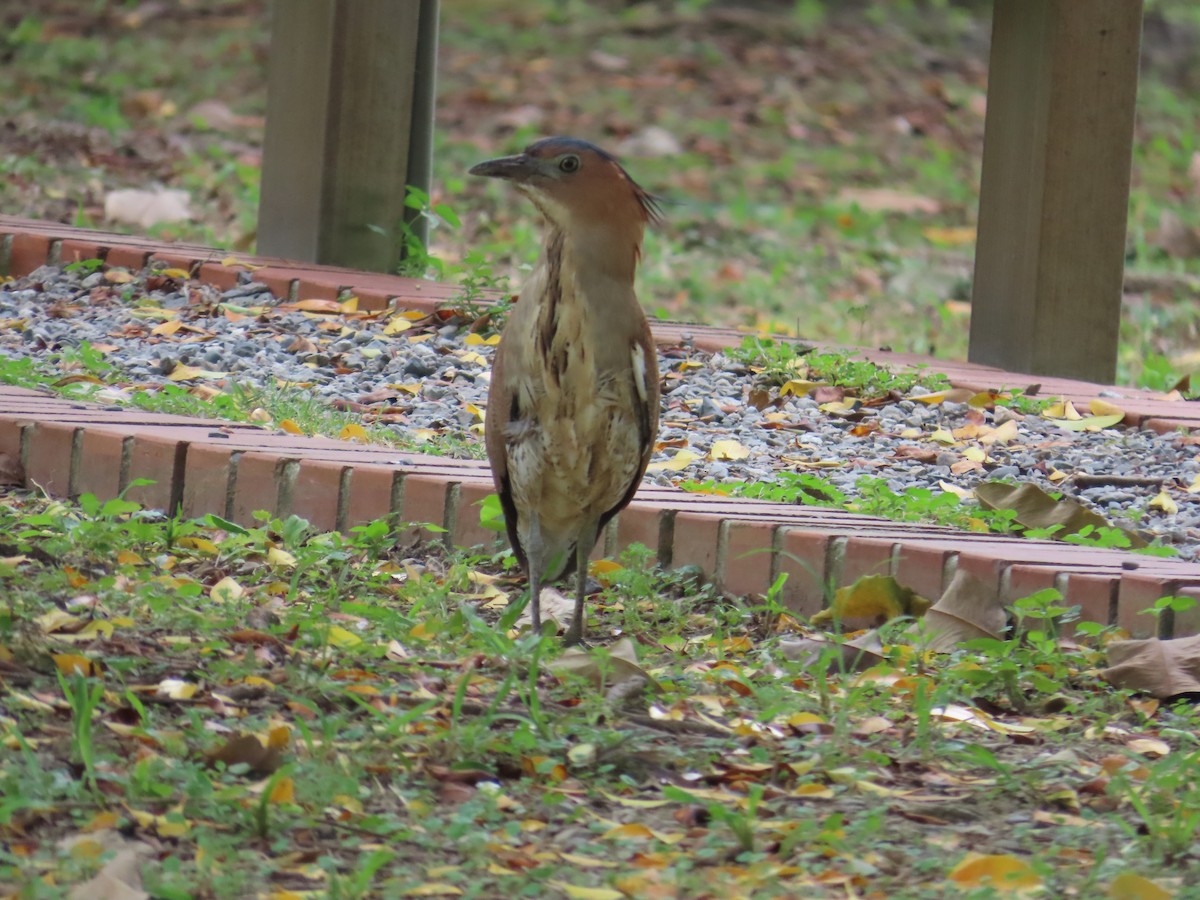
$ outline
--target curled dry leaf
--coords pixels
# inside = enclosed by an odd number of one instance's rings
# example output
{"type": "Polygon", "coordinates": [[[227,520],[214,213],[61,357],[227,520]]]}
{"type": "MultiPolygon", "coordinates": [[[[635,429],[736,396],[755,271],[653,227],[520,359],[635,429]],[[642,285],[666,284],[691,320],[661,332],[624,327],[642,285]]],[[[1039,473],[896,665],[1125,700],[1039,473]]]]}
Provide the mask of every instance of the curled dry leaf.
{"type": "Polygon", "coordinates": [[[1117,641],[1109,644],[1107,650],[1109,666],[1101,671],[1101,676],[1118,688],[1144,692],[1161,699],[1183,694],[1200,692],[1200,634],[1188,637],[1168,640],[1153,639],[1117,641]]]}
{"type": "MultiPolygon", "coordinates": [[[[988,482],[975,487],[975,495],[984,507],[994,510],[1012,510],[1016,512],[1016,522],[1026,528],[1048,528],[1060,526],[1054,536],[1058,538],[1078,532],[1088,526],[1097,529],[1104,527],[1114,527],[1103,517],[1070,498],[1056,500],[1038,486],[1031,483],[1012,485],[999,482],[988,482]]],[[[1132,548],[1144,547],[1147,543],[1133,532],[1126,532],[1132,548]]]]}

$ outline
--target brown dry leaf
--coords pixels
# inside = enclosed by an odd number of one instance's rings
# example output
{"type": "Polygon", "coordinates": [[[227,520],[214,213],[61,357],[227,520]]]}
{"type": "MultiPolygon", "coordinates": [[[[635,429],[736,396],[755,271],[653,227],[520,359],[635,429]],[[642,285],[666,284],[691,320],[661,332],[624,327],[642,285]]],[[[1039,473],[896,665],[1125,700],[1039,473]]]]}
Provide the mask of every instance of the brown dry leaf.
{"type": "Polygon", "coordinates": [[[250,734],[239,734],[232,737],[216,748],[205,753],[205,757],[209,764],[213,765],[219,762],[228,767],[239,764],[245,764],[255,775],[272,775],[283,763],[283,748],[265,746],[257,736],[250,734]]]}
{"type": "Polygon", "coordinates": [[[973,888],[988,885],[998,894],[1005,896],[1027,894],[1040,890],[1042,886],[1041,878],[1024,860],[1011,854],[991,855],[968,853],[948,874],[949,880],[962,887],[973,888]]]}
{"type": "Polygon", "coordinates": [[[116,830],[104,829],[98,831],[76,835],[60,841],[59,846],[75,857],[98,857],[106,853],[114,853],[95,876],[74,886],[67,895],[68,900],[148,900],[150,895],[142,889],[141,872],[144,863],[154,855],[152,848],[144,842],[128,840],[116,830]]]}
{"type": "Polygon", "coordinates": [[[925,614],[925,628],[929,638],[928,649],[938,651],[950,650],[961,642],[984,637],[1001,639],[1007,622],[1006,615],[999,594],[989,585],[963,569],[958,569],[941,597],[925,614]]]}
{"type": "Polygon", "coordinates": [[[658,684],[638,662],[635,648],[631,639],[625,637],[607,649],[607,659],[602,660],[591,652],[580,648],[570,648],[547,666],[555,674],[572,673],[582,676],[597,687],[607,686],[611,690],[612,686],[635,679],[641,680],[656,690],[660,689],[658,684]]]}
{"type": "Polygon", "coordinates": [[[1101,676],[1118,688],[1144,692],[1161,699],[1187,693],[1200,692],[1200,634],[1188,637],[1166,640],[1154,639],[1117,641],[1111,643],[1106,647],[1109,666],[1101,671],[1101,676]]]}
{"type": "MultiPolygon", "coordinates": [[[[1036,485],[1029,483],[1018,485],[1011,485],[997,482],[988,482],[975,487],[975,496],[985,508],[996,510],[1015,510],[1016,522],[1026,528],[1049,528],[1057,525],[1061,526],[1055,534],[1056,538],[1075,533],[1088,526],[1098,529],[1104,527],[1114,527],[1105,519],[1069,497],[1056,500],[1036,485]]],[[[1132,548],[1144,547],[1147,543],[1133,532],[1126,532],[1132,548]]]]}

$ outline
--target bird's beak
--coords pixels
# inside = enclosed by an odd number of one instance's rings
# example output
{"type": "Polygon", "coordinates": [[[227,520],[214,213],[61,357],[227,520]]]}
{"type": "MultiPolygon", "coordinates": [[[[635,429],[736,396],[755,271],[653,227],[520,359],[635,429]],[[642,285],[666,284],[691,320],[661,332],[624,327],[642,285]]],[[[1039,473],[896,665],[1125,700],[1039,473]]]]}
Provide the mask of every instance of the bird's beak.
{"type": "Polygon", "coordinates": [[[504,157],[488,160],[475,165],[469,170],[469,174],[478,176],[500,178],[515,181],[524,181],[535,171],[536,165],[532,158],[524,154],[504,157]]]}

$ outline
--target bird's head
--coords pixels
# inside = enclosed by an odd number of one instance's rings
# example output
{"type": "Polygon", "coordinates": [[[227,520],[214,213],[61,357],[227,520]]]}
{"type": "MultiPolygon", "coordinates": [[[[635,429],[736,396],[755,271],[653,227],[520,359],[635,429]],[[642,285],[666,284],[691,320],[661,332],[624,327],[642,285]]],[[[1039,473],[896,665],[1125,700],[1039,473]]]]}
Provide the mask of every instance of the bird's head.
{"type": "Polygon", "coordinates": [[[550,137],[530,145],[520,154],[481,162],[470,169],[470,174],[509,180],[524,192],[553,224],[566,231],[602,227],[606,229],[629,230],[636,246],[640,244],[644,224],[659,222],[660,212],[656,199],[635,182],[613,156],[588,142],[570,137],[550,137]]]}

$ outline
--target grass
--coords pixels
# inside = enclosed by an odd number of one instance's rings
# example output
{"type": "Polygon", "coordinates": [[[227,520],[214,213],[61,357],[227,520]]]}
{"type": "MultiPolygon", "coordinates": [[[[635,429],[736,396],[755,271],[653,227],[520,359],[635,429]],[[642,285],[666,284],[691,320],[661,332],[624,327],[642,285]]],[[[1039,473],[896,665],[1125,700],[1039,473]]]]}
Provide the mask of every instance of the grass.
{"type": "MultiPolygon", "coordinates": [[[[1064,642],[1045,629],[936,656],[893,647],[882,664],[862,673],[791,661],[786,648],[799,637],[822,637],[767,600],[730,600],[684,574],[658,573],[645,552],[631,551],[588,606],[595,639],[631,638],[637,662],[616,663],[616,646],[568,658],[554,641],[509,632],[519,594],[500,558],[424,548],[415,558],[399,552],[393,523],[376,522],[344,535],[316,533],[294,518],[241,527],[218,519],[170,520],[122,500],[66,503],[10,492],[2,505],[0,648],[9,689],[0,735],[9,755],[0,775],[0,883],[24,898],[54,898],[95,876],[116,850],[144,840],[164,849],[141,862],[146,889],[155,897],[225,898],[270,889],[316,892],[319,896],[679,896],[812,897],[1006,897],[986,880],[1010,869],[1051,895],[1099,896],[1123,881],[1151,878],[1181,898],[1199,890],[1194,842],[1200,823],[1195,710],[1133,700],[1094,678],[1107,632],[1095,625],[1064,642]]],[[[1072,617],[1054,598],[1038,596],[1017,611],[1043,625],[1072,617]]]]}

